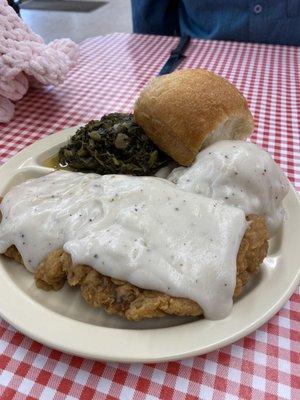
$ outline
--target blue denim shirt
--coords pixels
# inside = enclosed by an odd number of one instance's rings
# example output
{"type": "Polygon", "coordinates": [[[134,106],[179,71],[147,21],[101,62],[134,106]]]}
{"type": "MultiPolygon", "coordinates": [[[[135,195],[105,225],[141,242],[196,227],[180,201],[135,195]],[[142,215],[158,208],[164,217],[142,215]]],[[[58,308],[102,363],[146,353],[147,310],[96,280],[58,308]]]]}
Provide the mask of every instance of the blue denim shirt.
{"type": "Polygon", "coordinates": [[[177,35],[188,34],[193,37],[208,39],[218,39],[249,42],[271,43],[293,45],[300,45],[300,0],[182,0],[132,0],[133,26],[134,32],[139,33],[170,35],[177,34],[177,35]]]}

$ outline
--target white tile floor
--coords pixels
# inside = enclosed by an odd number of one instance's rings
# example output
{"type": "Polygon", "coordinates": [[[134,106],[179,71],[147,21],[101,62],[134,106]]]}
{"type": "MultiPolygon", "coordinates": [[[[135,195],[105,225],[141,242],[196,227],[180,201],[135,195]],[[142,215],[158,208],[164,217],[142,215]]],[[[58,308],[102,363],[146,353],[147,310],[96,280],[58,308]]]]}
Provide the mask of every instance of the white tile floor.
{"type": "Polygon", "coordinates": [[[115,32],[132,32],[130,0],[107,0],[107,3],[96,10],[91,12],[40,11],[36,10],[21,10],[21,17],[32,30],[42,36],[45,41],[48,42],[56,38],[69,37],[77,43],[89,37],[97,36],[115,32]]]}

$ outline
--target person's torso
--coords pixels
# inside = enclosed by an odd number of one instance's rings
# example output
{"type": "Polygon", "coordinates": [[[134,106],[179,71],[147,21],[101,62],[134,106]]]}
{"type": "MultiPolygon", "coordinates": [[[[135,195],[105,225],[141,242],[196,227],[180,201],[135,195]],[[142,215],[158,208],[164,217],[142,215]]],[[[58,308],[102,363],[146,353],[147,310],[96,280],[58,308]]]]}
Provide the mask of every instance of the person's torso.
{"type": "Polygon", "coordinates": [[[300,0],[210,0],[181,0],[179,8],[180,34],[188,34],[194,37],[209,39],[235,40],[247,42],[258,42],[283,44],[300,45],[300,0]]]}

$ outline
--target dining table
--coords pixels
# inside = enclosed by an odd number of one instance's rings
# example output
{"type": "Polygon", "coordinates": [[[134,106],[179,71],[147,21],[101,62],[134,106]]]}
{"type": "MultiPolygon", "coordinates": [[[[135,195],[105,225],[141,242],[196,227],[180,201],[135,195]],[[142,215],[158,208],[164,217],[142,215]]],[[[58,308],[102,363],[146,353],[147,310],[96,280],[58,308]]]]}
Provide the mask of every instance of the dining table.
{"type": "MultiPolygon", "coordinates": [[[[298,287],[286,304],[267,322],[249,335],[227,346],[204,355],[175,361],[159,363],[123,363],[86,359],[48,347],[22,334],[7,322],[0,318],[0,400],[76,400],[119,399],[123,400],[156,399],[195,400],[300,399],[300,291],[298,287]]],[[[35,141],[71,126],[82,124],[111,112],[132,112],[134,103],[140,92],[150,79],[157,76],[179,39],[175,37],[116,33],[87,39],[79,44],[79,58],[62,85],[56,86],[32,87],[24,98],[16,103],[16,111],[13,120],[6,124],[0,124],[0,160],[1,164],[35,141]]],[[[292,46],[192,39],[178,68],[204,68],[222,76],[234,84],[246,97],[255,122],[255,128],[250,139],[269,152],[285,173],[296,190],[300,192],[300,48],[292,46]]]]}

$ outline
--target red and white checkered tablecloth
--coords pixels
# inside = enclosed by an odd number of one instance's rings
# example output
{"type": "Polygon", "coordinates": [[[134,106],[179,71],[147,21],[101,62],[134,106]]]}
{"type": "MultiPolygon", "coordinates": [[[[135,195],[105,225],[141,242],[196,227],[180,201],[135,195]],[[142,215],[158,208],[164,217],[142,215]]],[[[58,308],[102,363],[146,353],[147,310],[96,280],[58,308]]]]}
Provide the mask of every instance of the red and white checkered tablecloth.
{"type": "MultiPolygon", "coordinates": [[[[300,293],[298,289],[279,313],[254,333],[229,346],[205,355],[176,362],[153,364],[123,364],[97,362],[65,354],[42,345],[22,335],[0,318],[0,400],[69,400],[80,399],[87,400],[110,399],[133,400],[146,399],[202,400],[277,399],[300,400],[300,293]]],[[[157,74],[166,60],[177,39],[169,37],[160,37],[125,34],[115,34],[86,40],[81,45],[81,55],[77,64],[63,85],[56,88],[32,89],[28,95],[17,104],[15,119],[8,125],[0,125],[0,161],[4,162],[23,148],[36,140],[53,132],[99,117],[105,113],[115,111],[130,111],[137,95],[150,78],[157,74]]],[[[251,139],[269,151],[287,174],[296,188],[300,189],[300,48],[293,47],[210,41],[193,40],[186,52],[187,56],[180,67],[202,67],[212,70],[233,82],[245,94],[255,118],[256,128],[251,139]]]]}

